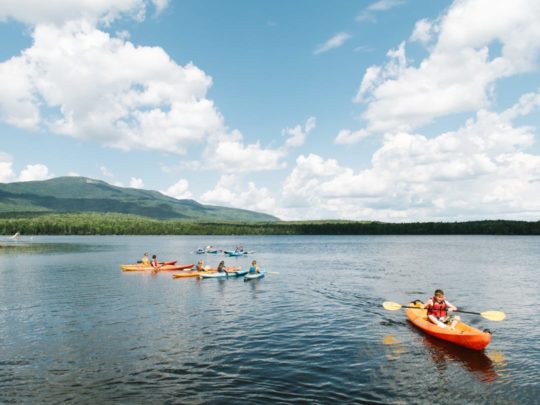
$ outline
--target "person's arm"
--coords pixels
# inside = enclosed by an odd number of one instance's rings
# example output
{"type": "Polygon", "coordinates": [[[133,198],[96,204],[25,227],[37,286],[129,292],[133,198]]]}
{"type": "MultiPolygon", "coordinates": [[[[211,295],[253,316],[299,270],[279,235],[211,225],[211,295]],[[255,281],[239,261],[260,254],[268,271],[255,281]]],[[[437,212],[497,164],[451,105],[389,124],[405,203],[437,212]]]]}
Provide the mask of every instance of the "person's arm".
{"type": "Polygon", "coordinates": [[[433,303],[431,299],[429,299],[422,307],[422,309],[426,309],[432,306],[433,304],[433,303]]]}
{"type": "Polygon", "coordinates": [[[449,302],[447,300],[446,303],[448,306],[449,310],[454,311],[458,310],[456,309],[458,308],[449,302]]]}

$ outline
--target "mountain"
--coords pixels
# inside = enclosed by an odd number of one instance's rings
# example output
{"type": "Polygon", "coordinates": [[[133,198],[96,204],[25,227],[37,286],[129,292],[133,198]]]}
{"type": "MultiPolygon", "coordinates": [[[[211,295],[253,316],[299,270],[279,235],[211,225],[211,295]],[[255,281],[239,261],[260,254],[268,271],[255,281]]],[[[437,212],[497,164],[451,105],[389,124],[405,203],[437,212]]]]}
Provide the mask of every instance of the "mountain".
{"type": "Polygon", "coordinates": [[[227,221],[275,221],[279,218],[265,214],[247,210],[201,204],[193,200],[186,199],[180,200],[166,196],[156,191],[117,187],[102,181],[83,177],[60,177],[43,181],[34,181],[11,183],[0,183],[0,215],[4,217],[15,214],[18,216],[30,214],[49,213],[82,212],[106,212],[132,214],[158,219],[212,220],[227,221]]]}

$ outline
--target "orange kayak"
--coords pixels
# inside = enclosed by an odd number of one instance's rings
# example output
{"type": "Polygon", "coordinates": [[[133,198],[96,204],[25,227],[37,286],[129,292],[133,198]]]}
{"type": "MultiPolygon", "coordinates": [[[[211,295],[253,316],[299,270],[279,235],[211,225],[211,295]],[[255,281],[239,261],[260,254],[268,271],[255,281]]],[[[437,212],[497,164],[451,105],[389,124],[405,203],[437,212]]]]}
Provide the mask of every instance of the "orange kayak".
{"type": "MultiPolygon", "coordinates": [[[[428,334],[443,340],[451,342],[457,345],[476,350],[482,350],[491,342],[491,333],[479,330],[461,322],[458,323],[452,331],[449,327],[442,328],[429,321],[427,317],[427,310],[423,309],[417,309],[407,308],[405,312],[408,319],[411,323],[428,334]]],[[[419,301],[415,301],[408,304],[407,306],[416,307],[420,308],[423,304],[419,301]]]]}
{"type": "MultiPolygon", "coordinates": [[[[145,266],[141,263],[138,263],[134,264],[123,264],[119,266],[123,269],[123,268],[142,267],[147,267],[149,266],[145,266]]],[[[175,260],[170,261],[158,262],[159,265],[174,265],[178,262],[175,260]]]]}
{"type": "MultiPolygon", "coordinates": [[[[183,265],[165,265],[161,266],[156,270],[161,271],[178,271],[183,270],[190,269],[195,265],[191,264],[187,264],[183,265]]],[[[121,265],[122,271],[151,271],[155,269],[150,266],[130,265],[121,265]]]]}

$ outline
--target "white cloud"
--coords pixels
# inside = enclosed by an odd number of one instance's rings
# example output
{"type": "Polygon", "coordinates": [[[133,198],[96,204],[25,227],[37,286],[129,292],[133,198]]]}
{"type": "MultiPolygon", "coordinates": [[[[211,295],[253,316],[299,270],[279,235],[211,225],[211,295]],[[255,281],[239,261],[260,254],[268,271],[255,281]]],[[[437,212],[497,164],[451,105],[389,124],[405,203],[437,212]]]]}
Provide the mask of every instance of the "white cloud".
{"type": "MultiPolygon", "coordinates": [[[[359,102],[368,101],[367,109],[362,116],[367,122],[369,132],[408,131],[426,124],[439,116],[475,110],[489,106],[494,84],[497,79],[528,71],[535,67],[540,49],[540,31],[537,26],[540,16],[540,3],[521,0],[513,3],[484,0],[462,0],[454,3],[445,15],[433,23],[429,31],[439,33],[436,42],[429,56],[416,67],[408,65],[403,43],[398,50],[389,52],[390,61],[382,67],[372,67],[367,70],[355,100],[359,102]],[[501,55],[494,54],[490,47],[497,42],[501,44],[501,55]]],[[[427,40],[427,28],[430,22],[424,21],[416,26],[412,39],[427,40]]]]}
{"type": "Polygon", "coordinates": [[[167,0],[152,0],[151,2],[146,0],[56,0],[52,1],[34,0],[3,0],[0,5],[0,21],[8,19],[14,19],[28,24],[51,23],[60,24],[69,20],[84,19],[94,22],[100,21],[108,24],[121,16],[128,16],[137,20],[143,20],[146,12],[150,3],[154,4],[157,14],[169,5],[167,0]]]}
{"type": "Polygon", "coordinates": [[[103,145],[123,149],[151,149],[180,154],[192,143],[203,142],[210,134],[222,129],[222,117],[205,95],[213,80],[190,62],[185,66],[178,65],[159,47],[135,46],[121,38],[115,38],[85,22],[68,22],[60,28],[52,25],[38,25],[33,32],[34,44],[20,55],[0,64],[0,118],[12,124],[24,127],[42,127],[56,133],[97,142],[103,145]]]}
{"type": "Polygon", "coordinates": [[[185,166],[193,168],[199,167],[209,169],[222,171],[228,173],[253,172],[258,171],[273,170],[286,167],[286,163],[282,161],[288,151],[282,147],[274,149],[262,147],[259,141],[248,145],[244,143],[243,136],[239,131],[235,130],[228,133],[224,133],[209,140],[206,148],[203,154],[203,162],[186,162],[185,166]]]}
{"type": "Polygon", "coordinates": [[[359,130],[353,132],[347,129],[342,129],[337,135],[334,141],[337,144],[348,145],[357,143],[370,135],[367,131],[363,129],[359,130]]]}
{"type": "Polygon", "coordinates": [[[100,168],[99,168],[102,175],[108,178],[114,178],[114,174],[110,172],[106,166],[100,166],[100,168]]]}
{"type": "Polygon", "coordinates": [[[166,190],[161,192],[164,194],[172,197],[178,199],[188,199],[192,198],[192,194],[189,190],[189,182],[185,179],[181,179],[166,190]]]}
{"type": "Polygon", "coordinates": [[[133,188],[140,189],[144,188],[144,183],[142,179],[140,178],[131,177],[130,182],[130,187],[133,188]]]}
{"type": "Polygon", "coordinates": [[[160,14],[164,9],[168,7],[169,1],[170,0],[152,0],[152,2],[154,5],[156,9],[156,14],[160,14]]]}
{"type": "Polygon", "coordinates": [[[48,170],[48,167],[42,164],[28,164],[21,172],[18,179],[20,181],[34,181],[45,180],[51,177],[48,170]]]}
{"type": "Polygon", "coordinates": [[[203,194],[200,198],[202,202],[210,204],[221,205],[275,214],[276,210],[276,201],[270,190],[264,187],[258,189],[254,182],[247,182],[247,190],[239,186],[241,178],[235,175],[222,175],[215,187],[215,188],[203,194]]]}
{"type": "Polygon", "coordinates": [[[351,34],[340,32],[332,37],[322,44],[318,46],[314,52],[314,56],[342,46],[347,40],[351,38],[351,34]]]}
{"type": "Polygon", "coordinates": [[[540,94],[525,94],[516,105],[501,113],[480,110],[475,119],[468,120],[462,128],[431,138],[407,132],[385,135],[381,148],[373,155],[371,168],[357,171],[341,165],[335,160],[313,155],[299,157],[293,170],[286,180],[283,188],[284,206],[291,214],[283,216],[298,215],[303,219],[307,215],[346,218],[385,220],[468,219],[491,218],[524,218],[537,219],[540,213],[540,156],[526,152],[534,144],[535,128],[514,125],[513,120],[531,112],[540,106],[540,94]]]}
{"type": "Polygon", "coordinates": [[[371,4],[356,17],[356,20],[360,22],[365,21],[375,21],[375,13],[378,12],[387,11],[391,9],[400,6],[406,2],[403,0],[381,0],[375,2],[371,4]]]}
{"type": "Polygon", "coordinates": [[[45,180],[52,177],[47,166],[42,164],[27,164],[25,168],[17,175],[13,168],[13,158],[8,154],[0,152],[0,183],[6,183],[20,181],[26,181],[45,180]]]}
{"type": "Polygon", "coordinates": [[[378,1],[373,3],[369,6],[367,8],[368,10],[375,11],[386,11],[390,9],[394,8],[405,3],[405,1],[403,0],[380,0],[378,1]]]}
{"type": "Polygon", "coordinates": [[[426,44],[430,42],[432,38],[434,28],[432,23],[426,19],[422,19],[416,22],[414,30],[409,40],[413,42],[417,41],[426,44]]]}
{"type": "Polygon", "coordinates": [[[0,183],[6,183],[14,181],[16,179],[16,175],[13,170],[13,161],[11,156],[5,153],[0,152],[0,183]]]}
{"type": "Polygon", "coordinates": [[[316,117],[309,117],[303,127],[303,129],[301,125],[298,125],[293,128],[288,128],[283,131],[283,135],[287,135],[289,136],[285,144],[286,147],[298,147],[304,144],[305,140],[307,136],[316,126],[316,117]]]}

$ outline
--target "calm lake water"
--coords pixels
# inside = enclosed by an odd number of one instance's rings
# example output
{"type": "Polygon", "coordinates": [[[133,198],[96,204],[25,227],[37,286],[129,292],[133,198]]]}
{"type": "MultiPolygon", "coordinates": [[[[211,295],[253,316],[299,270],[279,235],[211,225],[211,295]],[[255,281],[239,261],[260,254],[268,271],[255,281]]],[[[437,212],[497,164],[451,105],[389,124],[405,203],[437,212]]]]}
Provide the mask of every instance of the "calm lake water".
{"type": "Polygon", "coordinates": [[[119,403],[132,404],[155,403],[257,403],[504,404],[531,404],[540,402],[540,362],[539,289],[540,237],[468,236],[252,237],[35,237],[32,243],[44,243],[37,248],[0,249],[0,403],[119,403]],[[406,302],[418,298],[426,301],[437,287],[444,288],[447,298],[461,309],[473,311],[502,310],[508,315],[504,322],[492,322],[473,315],[462,315],[463,320],[481,329],[490,328],[494,339],[484,352],[472,352],[428,337],[405,321],[404,311],[384,311],[382,301],[406,302]],[[195,255],[195,248],[210,244],[228,250],[239,244],[257,252],[248,258],[225,258],[226,264],[247,266],[253,257],[270,273],[263,279],[246,283],[241,279],[216,280],[172,279],[171,274],[122,273],[118,264],[137,261],[145,251],[190,264],[203,257],[207,264],[216,265],[223,255],[195,255]]]}

